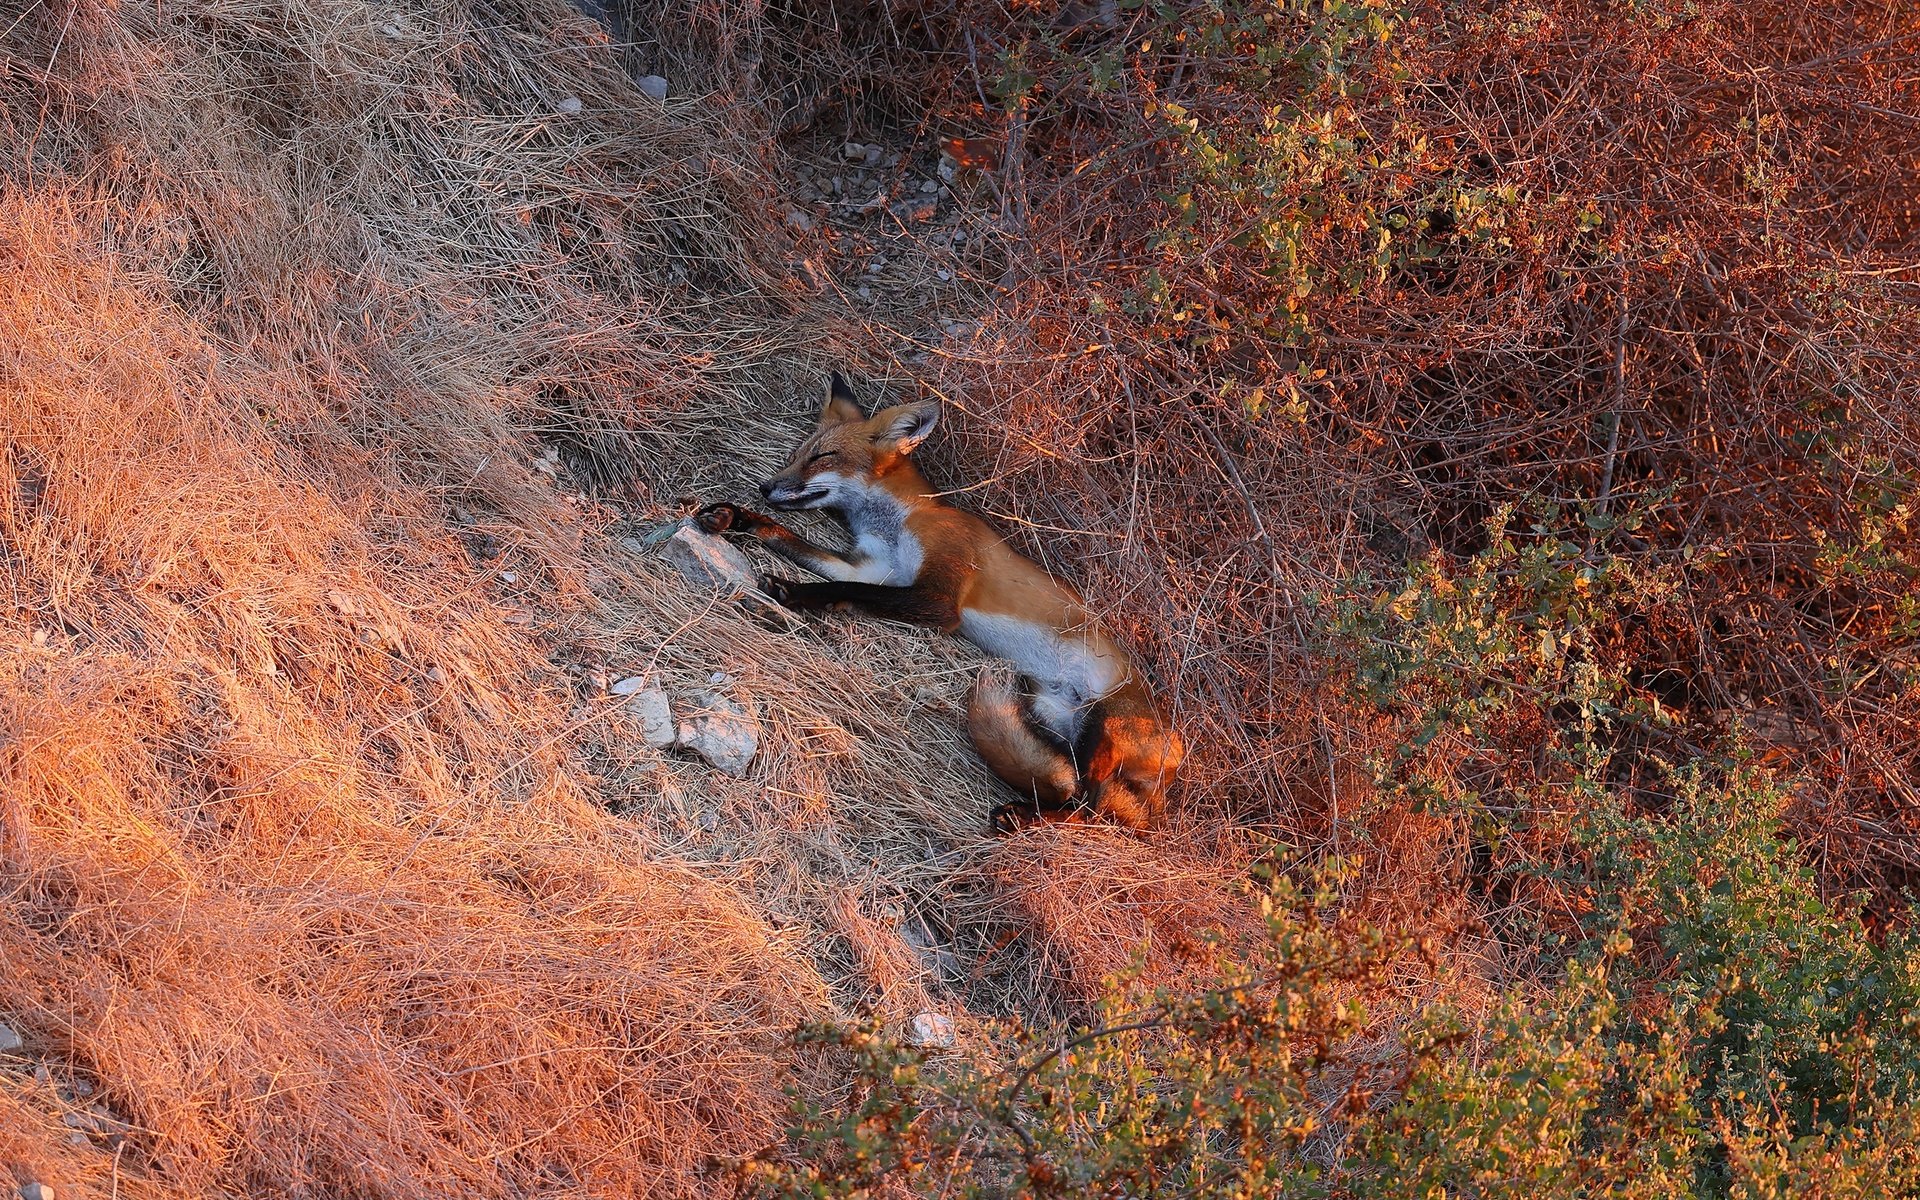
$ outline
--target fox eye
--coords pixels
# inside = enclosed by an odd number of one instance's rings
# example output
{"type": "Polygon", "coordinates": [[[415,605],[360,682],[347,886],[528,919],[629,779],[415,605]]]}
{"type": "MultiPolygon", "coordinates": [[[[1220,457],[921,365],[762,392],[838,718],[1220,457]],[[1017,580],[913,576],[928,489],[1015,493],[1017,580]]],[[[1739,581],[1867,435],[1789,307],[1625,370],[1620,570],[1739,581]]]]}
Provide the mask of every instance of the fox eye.
{"type": "Polygon", "coordinates": [[[812,454],[807,461],[807,465],[832,459],[837,457],[837,452],[833,451],[822,451],[812,454]]]}

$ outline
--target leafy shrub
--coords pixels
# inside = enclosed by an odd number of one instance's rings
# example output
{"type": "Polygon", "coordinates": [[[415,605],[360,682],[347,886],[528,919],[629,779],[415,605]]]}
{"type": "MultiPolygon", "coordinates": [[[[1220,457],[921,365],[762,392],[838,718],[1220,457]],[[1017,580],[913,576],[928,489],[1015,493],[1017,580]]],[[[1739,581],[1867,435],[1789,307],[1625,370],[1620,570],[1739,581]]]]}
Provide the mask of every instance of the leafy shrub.
{"type": "Polygon", "coordinates": [[[1255,947],[1215,946],[1215,982],[1192,996],[1157,994],[1142,1008],[1105,1005],[1093,1025],[1052,1042],[1032,1030],[1002,1027],[982,1050],[934,1059],[869,1027],[812,1031],[852,1053],[856,1093],[845,1110],[804,1109],[792,1137],[796,1161],[757,1160],[747,1170],[770,1195],[880,1195],[1261,1197],[1756,1197],[1901,1195],[1920,1187],[1920,944],[1905,935],[1875,944],[1855,914],[1823,901],[1793,845],[1778,834],[1779,793],[1750,771],[1690,769],[1674,776],[1675,805],[1664,817],[1628,816],[1596,785],[1579,789],[1581,931],[1552,987],[1512,989],[1487,1021],[1475,1026],[1440,1008],[1413,1014],[1396,1037],[1371,1039],[1362,996],[1379,997],[1395,947],[1373,930],[1327,922],[1334,876],[1305,888],[1276,872],[1260,894],[1269,936],[1255,947]]]}

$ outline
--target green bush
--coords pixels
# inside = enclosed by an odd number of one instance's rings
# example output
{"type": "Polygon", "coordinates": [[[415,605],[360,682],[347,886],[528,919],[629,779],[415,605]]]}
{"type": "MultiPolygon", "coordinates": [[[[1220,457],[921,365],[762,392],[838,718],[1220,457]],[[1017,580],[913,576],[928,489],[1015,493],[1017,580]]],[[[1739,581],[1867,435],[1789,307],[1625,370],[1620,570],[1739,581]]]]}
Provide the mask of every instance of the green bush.
{"type": "Polygon", "coordinates": [[[1329,922],[1335,874],[1304,887],[1274,871],[1257,897],[1268,915],[1268,936],[1255,946],[1215,945],[1213,985],[1188,996],[1156,993],[1141,1007],[1104,1006],[1093,1024],[1052,1041],[1039,1030],[1003,1026],[979,1049],[934,1060],[869,1028],[811,1031],[851,1053],[855,1090],[844,1110],[803,1110],[787,1151],[744,1168],[769,1195],[858,1197],[894,1194],[988,1197],[1143,1196],[1190,1197],[1677,1197],[1896,1196],[1920,1190],[1920,1118],[1910,1108],[1920,1079],[1920,945],[1904,934],[1877,944],[1854,914],[1821,898],[1794,848],[1777,834],[1778,795],[1756,775],[1722,765],[1676,773],[1674,806],[1661,816],[1628,816],[1596,785],[1580,789],[1580,878],[1570,881],[1589,909],[1555,983],[1514,990],[1478,1025],[1443,1010],[1405,1013],[1390,1037],[1366,1014],[1399,947],[1372,930],[1329,922]]]}

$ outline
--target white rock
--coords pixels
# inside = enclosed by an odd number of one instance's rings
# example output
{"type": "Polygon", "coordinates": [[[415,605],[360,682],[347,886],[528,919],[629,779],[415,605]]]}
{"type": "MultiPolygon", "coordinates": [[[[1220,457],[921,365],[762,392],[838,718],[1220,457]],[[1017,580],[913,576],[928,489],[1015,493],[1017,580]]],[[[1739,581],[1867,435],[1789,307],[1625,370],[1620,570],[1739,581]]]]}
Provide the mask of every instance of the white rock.
{"type": "Polygon", "coordinates": [[[0,1053],[10,1053],[20,1049],[23,1044],[23,1040],[16,1030],[4,1023],[0,1023],[0,1053]]]}
{"type": "Polygon", "coordinates": [[[583,106],[582,101],[577,96],[567,96],[558,101],[555,105],[555,109],[560,113],[570,115],[579,113],[583,106]]]}
{"type": "Polygon", "coordinates": [[[676,743],[700,756],[716,768],[734,777],[745,777],[757,750],[760,727],[758,721],[734,700],[703,690],[692,699],[694,709],[678,726],[676,743]]]}
{"type": "Polygon", "coordinates": [[[657,749],[665,749],[678,743],[678,732],[670,701],[665,692],[657,688],[646,688],[632,695],[627,702],[628,709],[641,723],[643,740],[657,749]]]}
{"type": "Polygon", "coordinates": [[[510,584],[516,583],[518,579],[517,573],[510,571],[502,571],[499,577],[503,583],[510,584]]]}
{"type": "Polygon", "coordinates": [[[908,1040],[911,1045],[924,1049],[951,1049],[957,1042],[957,1034],[952,1020],[943,1014],[924,1012],[915,1015],[911,1022],[908,1040]]]}
{"type": "Polygon", "coordinates": [[[663,557],[691,582],[702,586],[734,589],[752,586],[754,581],[751,564],[740,550],[716,537],[688,525],[675,533],[660,546],[663,557]]]}
{"type": "Polygon", "coordinates": [[[649,687],[650,683],[649,677],[637,675],[623,678],[611,684],[608,690],[612,695],[622,697],[630,697],[649,687]]]}
{"type": "Polygon", "coordinates": [[[729,676],[725,672],[715,671],[709,675],[709,683],[715,685],[723,685],[731,681],[729,676]]]}
{"type": "Polygon", "coordinates": [[[29,1182],[18,1189],[20,1200],[56,1200],[56,1190],[50,1185],[39,1182],[29,1182]]]}
{"type": "Polygon", "coordinates": [[[655,75],[647,75],[636,80],[636,86],[644,94],[658,101],[664,101],[669,95],[669,83],[666,78],[655,75]]]}

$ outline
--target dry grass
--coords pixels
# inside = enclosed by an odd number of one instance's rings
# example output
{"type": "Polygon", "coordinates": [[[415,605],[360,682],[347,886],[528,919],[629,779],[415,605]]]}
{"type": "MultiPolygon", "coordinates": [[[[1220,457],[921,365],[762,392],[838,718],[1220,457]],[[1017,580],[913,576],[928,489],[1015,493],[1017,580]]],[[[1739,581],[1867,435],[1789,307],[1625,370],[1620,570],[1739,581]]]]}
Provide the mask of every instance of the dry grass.
{"type": "MultiPolygon", "coordinates": [[[[803,413],[791,398],[868,334],[788,269],[802,252],[779,227],[763,117],[727,90],[661,107],[636,93],[591,24],[555,4],[520,2],[438,10],[200,0],[184,3],[31,7],[0,29],[0,264],[0,897],[0,1013],[28,1042],[0,1065],[0,1167],[76,1195],[706,1195],[708,1159],[752,1150],[776,1136],[788,1080],[814,1078],[783,1042],[798,1021],[836,1011],[1051,1010],[1087,997],[1135,937],[1226,912],[1219,869],[1117,838],[1056,846],[1047,835],[996,846],[983,837],[993,785],[964,745],[958,716],[975,659],[952,641],[844,617],[771,629],[617,542],[676,513],[680,497],[730,492],[778,459],[803,413]],[[720,671],[767,729],[750,779],[653,752],[593,680],[640,671],[689,690],[720,671]],[[1145,857],[1139,889],[1066,922],[1082,874],[1145,857]],[[81,1138],[60,1119],[98,1101],[116,1120],[81,1138]],[[1009,921],[1039,956],[992,946],[1009,921]]],[[[661,61],[697,83],[689,42],[661,61]]],[[[694,20],[685,38],[726,39],[694,20]]]]}

